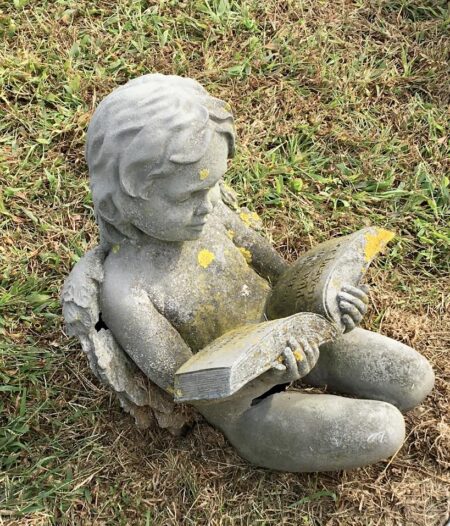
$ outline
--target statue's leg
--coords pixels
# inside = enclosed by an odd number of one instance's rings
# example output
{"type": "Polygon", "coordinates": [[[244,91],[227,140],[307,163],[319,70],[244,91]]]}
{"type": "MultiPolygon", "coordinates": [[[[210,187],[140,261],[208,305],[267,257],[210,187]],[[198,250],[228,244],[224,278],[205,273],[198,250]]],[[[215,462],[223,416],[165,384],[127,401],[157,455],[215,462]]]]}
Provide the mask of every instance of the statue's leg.
{"type": "Polygon", "coordinates": [[[331,471],[354,468],[376,462],[392,455],[400,448],[404,438],[404,423],[402,415],[394,406],[381,401],[351,399],[332,395],[310,394],[293,391],[287,391],[262,398],[242,413],[233,414],[232,402],[199,406],[198,408],[211,423],[221,429],[242,457],[259,466],[281,471],[298,472],[331,471]]]}
{"type": "Polygon", "coordinates": [[[382,400],[393,404],[403,411],[409,410],[422,402],[425,397],[429,394],[434,384],[434,373],[428,361],[413,349],[401,343],[387,337],[363,329],[357,328],[343,336],[331,344],[323,345],[320,349],[320,357],[316,365],[309,375],[303,378],[307,384],[317,386],[326,386],[333,391],[370,399],[382,400]]]}

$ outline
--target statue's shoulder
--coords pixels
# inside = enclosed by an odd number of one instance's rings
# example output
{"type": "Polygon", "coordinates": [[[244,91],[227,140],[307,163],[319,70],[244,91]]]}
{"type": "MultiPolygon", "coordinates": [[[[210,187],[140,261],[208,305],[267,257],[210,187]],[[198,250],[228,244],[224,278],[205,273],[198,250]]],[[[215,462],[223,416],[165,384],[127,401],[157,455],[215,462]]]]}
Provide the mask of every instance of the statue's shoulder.
{"type": "Polygon", "coordinates": [[[230,186],[223,182],[220,182],[221,200],[215,210],[216,215],[227,228],[232,228],[239,225],[245,228],[256,231],[261,231],[263,227],[261,219],[255,212],[251,212],[248,208],[239,206],[238,194],[230,186]]]}
{"type": "Polygon", "coordinates": [[[224,204],[231,210],[238,211],[239,209],[239,204],[238,195],[235,190],[231,188],[228,184],[221,180],[220,185],[220,189],[221,199],[224,204]]]}

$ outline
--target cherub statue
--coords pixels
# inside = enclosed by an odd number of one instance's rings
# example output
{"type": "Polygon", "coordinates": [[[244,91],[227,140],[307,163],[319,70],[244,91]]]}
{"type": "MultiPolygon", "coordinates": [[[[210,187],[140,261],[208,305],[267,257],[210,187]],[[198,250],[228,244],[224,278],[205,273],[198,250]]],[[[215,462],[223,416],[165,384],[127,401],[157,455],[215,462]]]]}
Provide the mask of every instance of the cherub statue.
{"type": "MultiPolygon", "coordinates": [[[[89,126],[86,153],[96,218],[100,231],[100,245],[80,259],[67,280],[62,294],[64,313],[69,330],[80,338],[95,373],[116,391],[124,407],[134,415],[139,425],[146,426],[154,415],[160,425],[176,432],[189,418],[174,405],[174,374],[187,360],[228,331],[247,324],[266,322],[265,304],[270,291],[289,266],[255,228],[256,214],[237,208],[232,192],[221,183],[235,148],[233,120],[229,105],[209,95],[195,80],[152,73],[133,80],[113,91],[98,107],[89,126]]],[[[286,339],[282,359],[230,397],[218,400],[198,400],[190,404],[229,439],[240,455],[256,465],[282,471],[303,472],[347,469],[379,461],[397,452],[405,438],[402,412],[417,406],[431,390],[435,379],[428,361],[411,348],[386,337],[357,327],[367,309],[368,299],[366,287],[347,284],[336,295],[345,334],[318,349],[318,342],[290,334],[286,339]],[[352,397],[306,393],[288,387],[300,377],[306,385],[320,386],[352,397]]]]}

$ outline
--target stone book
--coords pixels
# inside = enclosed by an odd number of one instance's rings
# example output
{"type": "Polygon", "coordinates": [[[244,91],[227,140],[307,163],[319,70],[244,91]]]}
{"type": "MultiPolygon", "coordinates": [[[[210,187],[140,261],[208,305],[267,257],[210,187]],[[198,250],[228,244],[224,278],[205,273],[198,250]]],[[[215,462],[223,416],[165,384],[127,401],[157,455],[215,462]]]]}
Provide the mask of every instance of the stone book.
{"type": "Polygon", "coordinates": [[[333,322],[344,331],[337,296],[344,285],[359,286],[364,275],[373,259],[395,235],[391,232],[377,227],[367,227],[349,235],[332,239],[318,245],[299,258],[279,279],[269,295],[266,305],[266,313],[269,319],[283,318],[297,312],[312,312],[322,315],[328,320],[333,322]]]}
{"type": "Polygon", "coordinates": [[[209,400],[229,397],[249,382],[273,367],[287,346],[287,341],[290,336],[306,339],[319,345],[335,339],[337,331],[334,325],[319,315],[311,313],[300,313],[284,318],[240,327],[226,333],[201,350],[178,369],[175,375],[175,401],[209,400]]]}
{"type": "Polygon", "coordinates": [[[200,351],[179,368],[175,376],[175,400],[180,401],[205,400],[229,397],[247,383],[269,369],[284,350],[288,335],[311,338],[321,344],[334,339],[345,330],[336,297],[344,285],[358,286],[373,259],[395,235],[391,232],[377,227],[367,227],[347,236],[336,238],[318,245],[301,257],[280,277],[267,300],[266,313],[270,321],[244,327],[228,332],[200,351]]]}

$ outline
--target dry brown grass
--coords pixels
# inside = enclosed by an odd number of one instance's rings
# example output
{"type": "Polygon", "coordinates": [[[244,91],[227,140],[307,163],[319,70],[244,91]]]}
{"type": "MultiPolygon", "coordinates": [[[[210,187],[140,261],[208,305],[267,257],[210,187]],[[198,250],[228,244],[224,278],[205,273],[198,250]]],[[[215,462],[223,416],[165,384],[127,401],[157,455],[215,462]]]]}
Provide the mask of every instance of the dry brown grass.
{"type": "Polygon", "coordinates": [[[299,0],[248,2],[218,1],[38,1],[16,0],[0,5],[2,110],[0,296],[2,429],[0,439],[3,490],[0,499],[0,523],[10,525],[241,525],[272,524],[330,526],[441,526],[449,515],[449,352],[450,345],[448,123],[448,26],[445,2],[404,0],[299,0]],[[114,87],[135,76],[154,71],[192,76],[233,106],[237,119],[239,150],[228,177],[249,207],[259,210],[277,246],[289,260],[315,243],[370,223],[394,228],[400,235],[387,258],[371,271],[373,308],[365,324],[415,347],[433,363],[437,376],[436,387],[425,403],[407,415],[408,440],[393,459],[367,468],[343,473],[302,475],[271,473],[245,464],[218,432],[202,421],[180,439],[155,428],[141,433],[119,408],[115,399],[94,379],[76,342],[69,342],[61,330],[58,290],[73,264],[97,239],[83,158],[85,128],[95,104],[114,87]]]}

